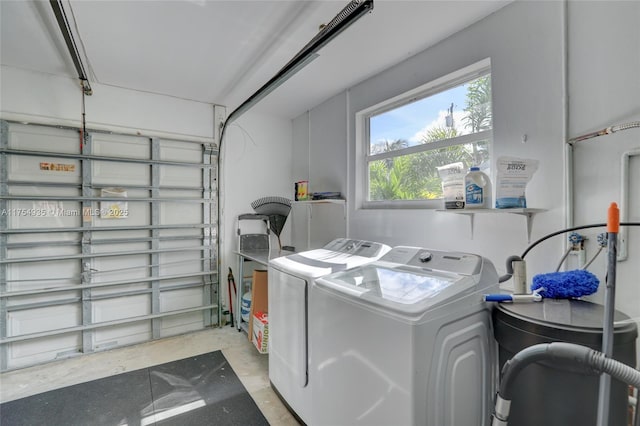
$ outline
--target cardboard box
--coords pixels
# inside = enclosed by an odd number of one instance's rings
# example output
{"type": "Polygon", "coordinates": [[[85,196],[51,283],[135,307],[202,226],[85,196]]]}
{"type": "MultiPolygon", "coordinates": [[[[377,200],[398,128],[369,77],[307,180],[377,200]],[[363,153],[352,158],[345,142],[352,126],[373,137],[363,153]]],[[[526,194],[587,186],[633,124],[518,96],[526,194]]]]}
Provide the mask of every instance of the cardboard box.
{"type": "Polygon", "coordinates": [[[268,353],[269,334],[268,317],[268,313],[260,311],[255,313],[253,319],[253,343],[260,353],[264,354],[268,353]]]}
{"type": "Polygon", "coordinates": [[[252,296],[250,311],[248,331],[248,340],[252,342],[253,330],[253,326],[254,314],[257,312],[268,312],[268,284],[267,277],[268,275],[267,270],[254,270],[253,275],[251,292],[252,296]]]}
{"type": "Polygon", "coordinates": [[[294,187],[295,193],[295,198],[294,196],[295,201],[302,201],[307,200],[309,199],[308,188],[308,181],[300,181],[296,182],[294,187]]]}

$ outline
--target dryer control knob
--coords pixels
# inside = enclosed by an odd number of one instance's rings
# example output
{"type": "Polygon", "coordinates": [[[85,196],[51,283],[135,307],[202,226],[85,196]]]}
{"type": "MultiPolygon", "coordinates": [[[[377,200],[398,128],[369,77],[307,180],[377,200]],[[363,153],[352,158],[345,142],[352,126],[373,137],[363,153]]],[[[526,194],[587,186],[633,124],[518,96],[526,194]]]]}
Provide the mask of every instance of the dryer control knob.
{"type": "Polygon", "coordinates": [[[423,263],[427,262],[432,259],[432,253],[426,251],[421,253],[420,252],[419,258],[420,262],[424,262],[423,263]]]}

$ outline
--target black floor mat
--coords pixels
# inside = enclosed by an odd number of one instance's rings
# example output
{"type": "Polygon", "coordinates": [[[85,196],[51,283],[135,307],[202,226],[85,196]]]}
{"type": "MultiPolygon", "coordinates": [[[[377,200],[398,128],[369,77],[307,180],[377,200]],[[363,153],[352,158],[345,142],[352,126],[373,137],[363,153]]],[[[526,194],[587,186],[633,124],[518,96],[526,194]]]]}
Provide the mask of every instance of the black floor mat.
{"type": "Polygon", "coordinates": [[[1,426],[26,425],[130,425],[269,425],[266,420],[220,351],[217,351],[193,357],[55,390],[9,402],[0,405],[0,422],[1,426]]]}

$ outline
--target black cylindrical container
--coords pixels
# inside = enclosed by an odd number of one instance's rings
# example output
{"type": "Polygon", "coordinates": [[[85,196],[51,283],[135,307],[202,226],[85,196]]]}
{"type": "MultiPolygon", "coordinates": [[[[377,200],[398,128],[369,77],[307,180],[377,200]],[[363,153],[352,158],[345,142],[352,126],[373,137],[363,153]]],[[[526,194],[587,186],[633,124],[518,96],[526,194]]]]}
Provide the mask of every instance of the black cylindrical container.
{"type": "MultiPolygon", "coordinates": [[[[565,365],[559,366],[548,363],[535,363],[525,368],[515,380],[508,426],[563,426],[572,425],[589,426],[596,425],[599,387],[599,375],[572,368],[565,365]]],[[[545,299],[538,303],[499,304],[493,311],[494,331],[499,347],[499,361],[500,371],[506,362],[522,349],[536,344],[562,341],[581,345],[601,351],[604,306],[584,301],[545,299]]],[[[615,316],[614,339],[613,358],[635,368],[636,356],[635,342],[638,334],[636,324],[623,313],[616,311],[615,316]]],[[[623,426],[627,425],[628,401],[628,385],[612,378],[609,426],[623,426]]]]}

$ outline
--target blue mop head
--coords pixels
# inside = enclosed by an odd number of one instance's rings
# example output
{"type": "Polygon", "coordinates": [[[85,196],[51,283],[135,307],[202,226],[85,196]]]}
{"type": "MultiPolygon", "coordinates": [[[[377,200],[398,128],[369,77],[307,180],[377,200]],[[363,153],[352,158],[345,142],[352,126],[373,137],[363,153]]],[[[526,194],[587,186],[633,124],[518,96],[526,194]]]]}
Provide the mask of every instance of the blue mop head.
{"type": "Polygon", "coordinates": [[[575,298],[595,293],[598,290],[599,280],[595,275],[588,271],[584,270],[571,270],[573,271],[547,273],[534,276],[531,288],[532,292],[541,288],[545,288],[539,292],[545,298],[554,298],[558,299],[571,298],[575,298]]]}

